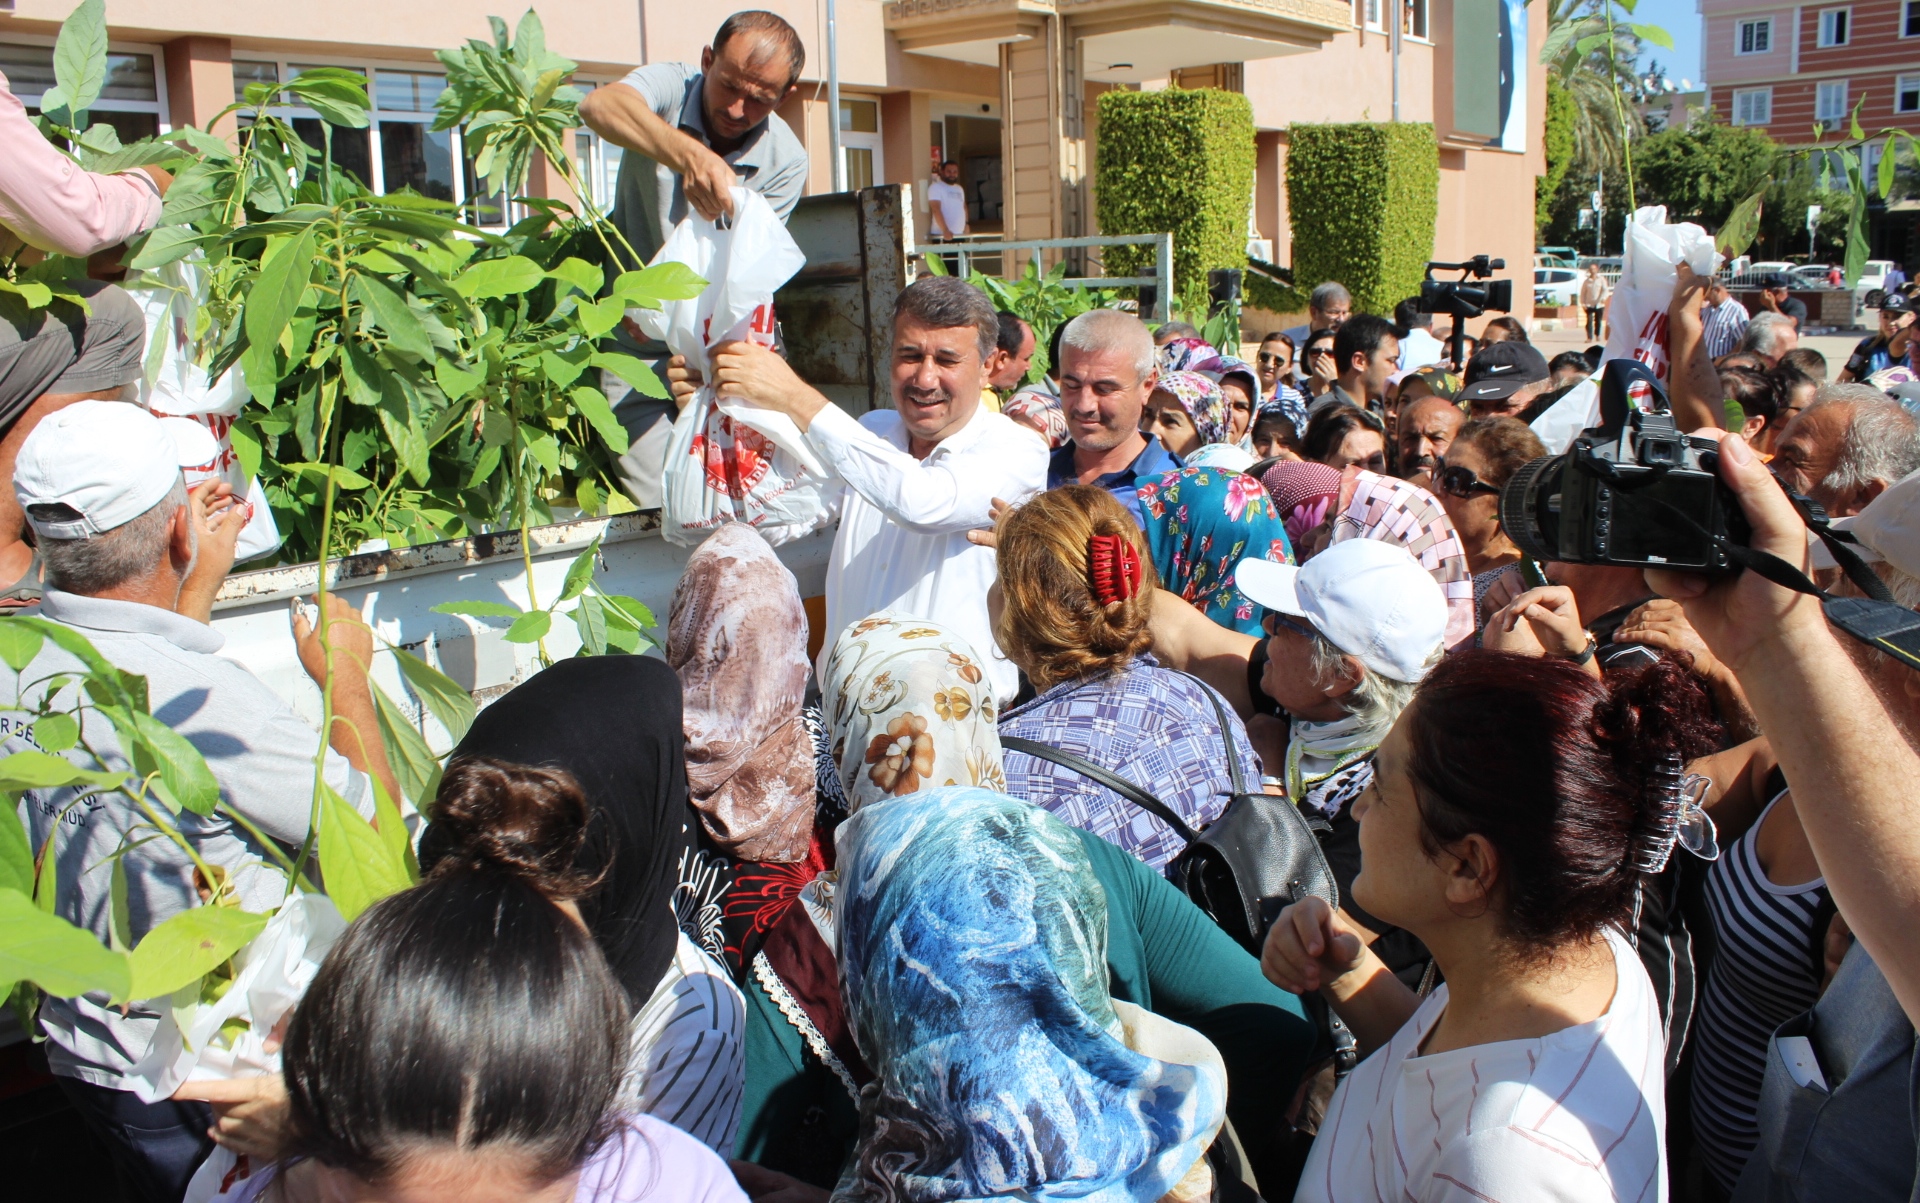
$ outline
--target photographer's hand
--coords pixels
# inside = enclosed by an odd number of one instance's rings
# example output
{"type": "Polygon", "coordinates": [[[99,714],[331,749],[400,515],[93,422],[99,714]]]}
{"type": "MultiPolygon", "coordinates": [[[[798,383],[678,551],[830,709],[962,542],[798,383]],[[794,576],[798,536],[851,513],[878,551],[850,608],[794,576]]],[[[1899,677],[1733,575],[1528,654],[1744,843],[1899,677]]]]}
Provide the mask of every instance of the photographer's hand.
{"type": "MultiPolygon", "coordinates": [[[[1771,583],[1750,570],[1725,579],[1650,570],[1646,579],[1656,591],[1681,602],[1692,625],[1719,659],[1735,672],[1788,780],[1813,853],[1837,904],[1891,986],[1910,1020],[1920,1017],[1920,830],[1912,821],[1911,783],[1920,778],[1920,758],[1828,624],[1816,599],[1771,583]]],[[[1806,527],[1780,487],[1738,435],[1721,439],[1720,473],[1738,499],[1752,529],[1749,545],[1803,568],[1808,560],[1806,527]]],[[[1875,662],[1875,672],[1887,672],[1891,691],[1913,696],[1916,682],[1905,668],[1875,662]]]]}

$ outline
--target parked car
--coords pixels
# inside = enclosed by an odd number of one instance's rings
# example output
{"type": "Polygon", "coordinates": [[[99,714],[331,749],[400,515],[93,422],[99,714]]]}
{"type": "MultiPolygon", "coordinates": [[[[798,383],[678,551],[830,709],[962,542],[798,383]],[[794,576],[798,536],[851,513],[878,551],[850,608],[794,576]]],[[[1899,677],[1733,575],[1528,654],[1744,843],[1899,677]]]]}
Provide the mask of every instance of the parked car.
{"type": "Polygon", "coordinates": [[[1564,246],[1543,246],[1535,248],[1534,257],[1535,268],[1546,267],[1570,267],[1575,266],[1578,256],[1575,248],[1564,246]]]}
{"type": "Polygon", "coordinates": [[[1889,260],[1872,259],[1867,261],[1861,275],[1855,283],[1855,317],[1865,308],[1879,308],[1884,297],[1887,276],[1894,264],[1889,260]]]}
{"type": "Polygon", "coordinates": [[[1534,269],[1535,305],[1547,307],[1577,306],[1579,302],[1580,279],[1583,273],[1571,267],[1547,267],[1541,266],[1534,269]]]}
{"type": "Polygon", "coordinates": [[[1818,289],[1829,287],[1833,267],[1827,264],[1809,264],[1794,268],[1789,274],[1790,284],[1794,287],[1818,289]]]}
{"type": "Polygon", "coordinates": [[[1762,261],[1749,263],[1744,270],[1733,277],[1729,283],[1736,287],[1760,287],[1768,277],[1776,275],[1789,276],[1799,265],[1786,261],[1762,261]]]}

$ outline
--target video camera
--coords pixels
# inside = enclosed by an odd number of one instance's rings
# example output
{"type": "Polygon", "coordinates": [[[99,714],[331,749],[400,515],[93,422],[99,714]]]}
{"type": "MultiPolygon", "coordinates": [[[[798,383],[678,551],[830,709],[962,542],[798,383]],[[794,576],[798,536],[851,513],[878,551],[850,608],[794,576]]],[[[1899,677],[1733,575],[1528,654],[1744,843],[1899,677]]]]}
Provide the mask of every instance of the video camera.
{"type": "Polygon", "coordinates": [[[1718,477],[1718,449],[1714,440],[1681,434],[1675,426],[1664,388],[1646,364],[1624,357],[1607,363],[1601,385],[1601,425],[1581,432],[1564,454],[1535,459],[1517,469],[1501,493],[1499,510],[1503,528],[1525,557],[1535,560],[1722,573],[1736,569],[1725,543],[1747,544],[1750,530],[1735,498],[1718,477]],[[1652,402],[1646,411],[1633,405],[1636,399],[1652,402]]]}
{"type": "Polygon", "coordinates": [[[1418,312],[1448,314],[1454,318],[1450,340],[1449,352],[1456,371],[1463,370],[1464,319],[1475,317],[1490,309],[1505,313],[1511,311],[1512,279],[1491,279],[1492,272],[1505,269],[1504,259],[1494,259],[1486,255],[1478,255],[1463,263],[1428,262],[1417,304],[1418,312]],[[1458,280],[1439,280],[1432,278],[1435,270],[1462,272],[1458,280]]]}

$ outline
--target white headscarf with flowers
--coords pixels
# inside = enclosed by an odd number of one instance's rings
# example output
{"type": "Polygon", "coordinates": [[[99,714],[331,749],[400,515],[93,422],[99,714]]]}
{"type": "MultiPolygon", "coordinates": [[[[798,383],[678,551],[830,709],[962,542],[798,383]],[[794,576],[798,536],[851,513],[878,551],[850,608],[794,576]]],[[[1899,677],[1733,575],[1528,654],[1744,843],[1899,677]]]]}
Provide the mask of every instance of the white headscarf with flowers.
{"type": "Polygon", "coordinates": [[[840,635],[827,662],[823,702],[850,812],[874,801],[946,785],[978,786],[1004,792],[1005,783],[993,688],[974,650],[961,635],[938,623],[883,611],[850,626],[840,635]]]}

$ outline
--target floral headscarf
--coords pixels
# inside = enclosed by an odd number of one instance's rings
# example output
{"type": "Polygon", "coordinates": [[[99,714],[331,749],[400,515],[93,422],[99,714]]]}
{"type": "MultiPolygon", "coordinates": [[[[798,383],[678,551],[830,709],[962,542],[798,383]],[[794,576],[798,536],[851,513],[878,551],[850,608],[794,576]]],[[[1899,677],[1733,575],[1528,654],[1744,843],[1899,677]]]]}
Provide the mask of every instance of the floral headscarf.
{"type": "Polygon", "coordinates": [[[1261,634],[1260,619],[1255,606],[1234,587],[1234,569],[1242,559],[1255,558],[1293,564],[1292,547],[1277,511],[1259,479],[1240,473],[1216,468],[1186,467],[1140,483],[1138,497],[1150,553],[1164,588],[1177,593],[1220,625],[1247,634],[1261,634]]]}
{"type": "Polygon", "coordinates": [[[870,805],[841,827],[838,944],[847,1019],[875,1081],[862,1091],[859,1139],[833,1203],[943,1203],[999,1197],[1080,1203],[1143,1203],[1207,1198],[1213,1183],[1201,1159],[1224,1121],[1224,1061],[1199,1033],[1110,997],[1107,961],[1107,899],[1077,833],[1040,808],[988,790],[956,787],[870,805]]]}
{"type": "Polygon", "coordinates": [[[823,701],[846,795],[852,812],[874,801],[944,785],[974,785],[1005,788],[994,691],[976,653],[961,636],[938,623],[883,611],[852,625],[838,639],[827,663],[823,701]]]}
{"type": "Polygon", "coordinates": [[[1475,627],[1472,577],[1460,538],[1437,499],[1426,490],[1399,479],[1351,468],[1344,472],[1336,517],[1328,546],[1352,538],[1372,538],[1400,545],[1413,555],[1441,586],[1449,607],[1444,641],[1449,650],[1472,637],[1475,627]]]}
{"type": "Polygon", "coordinates": [[[1210,344],[1197,337],[1187,337],[1173,340],[1158,349],[1157,358],[1159,371],[1163,374],[1213,366],[1220,358],[1220,352],[1210,344]]]}
{"type": "Polygon", "coordinates": [[[676,589],[668,625],[666,658],[683,685],[687,776],[693,804],[706,831],[723,851],[745,861],[787,863],[804,860],[809,850],[816,800],[815,750],[802,712],[809,672],[806,618],[795,579],[759,532],[742,523],[726,523],[693,551],[676,589]]]}
{"type": "Polygon", "coordinates": [[[1192,420],[1203,445],[1227,441],[1230,425],[1225,395],[1214,381],[1196,371],[1175,371],[1163,372],[1154,386],[1154,392],[1163,391],[1174,397],[1192,420]]]}
{"type": "Polygon", "coordinates": [[[1024,389],[1016,393],[1003,404],[1002,413],[1013,420],[1033,429],[1046,439],[1050,449],[1057,449],[1069,441],[1069,432],[1061,402],[1057,396],[1035,389],[1024,389]]]}
{"type": "Polygon", "coordinates": [[[1340,470],[1321,463],[1309,461],[1283,461],[1269,467],[1261,478],[1283,519],[1290,541],[1297,547],[1306,535],[1320,526],[1338,497],[1342,481],[1340,470]]]}
{"type": "Polygon", "coordinates": [[[1229,376],[1243,376],[1252,408],[1257,413],[1264,400],[1258,374],[1253,366],[1233,356],[1221,355],[1214,364],[1198,369],[1217,382],[1222,382],[1229,376]]]}

